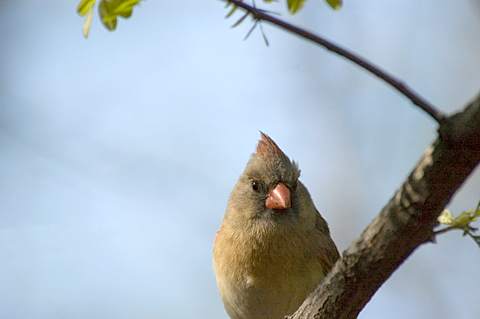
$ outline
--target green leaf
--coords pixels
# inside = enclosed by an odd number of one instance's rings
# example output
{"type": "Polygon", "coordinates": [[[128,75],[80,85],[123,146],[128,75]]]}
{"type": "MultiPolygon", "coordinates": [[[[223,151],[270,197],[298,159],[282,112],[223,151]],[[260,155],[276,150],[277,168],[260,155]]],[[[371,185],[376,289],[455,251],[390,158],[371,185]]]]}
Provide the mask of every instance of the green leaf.
{"type": "Polygon", "coordinates": [[[229,17],[237,10],[238,6],[234,5],[234,6],[230,11],[225,18],[228,18],[229,17]]]}
{"type": "Polygon", "coordinates": [[[77,9],[77,13],[82,16],[83,16],[90,12],[92,9],[97,0],[83,0],[78,4],[77,9]]]}
{"type": "MultiPolygon", "coordinates": [[[[294,14],[302,8],[306,1],[307,0],[287,0],[288,7],[291,14],[294,14]]],[[[328,1],[330,0],[326,0],[328,1]]],[[[342,0],[338,0],[340,1],[342,0]]]]}
{"type": "Polygon", "coordinates": [[[474,220],[470,215],[471,211],[470,209],[469,211],[461,213],[461,214],[454,219],[455,224],[459,227],[466,225],[467,225],[474,220]]]}
{"type": "Polygon", "coordinates": [[[131,16],[132,12],[134,6],[138,4],[141,0],[102,0],[99,7],[100,14],[103,24],[110,30],[115,30],[117,21],[117,16],[121,16],[127,18],[131,16]]]}
{"type": "Polygon", "coordinates": [[[88,36],[91,23],[91,21],[93,13],[93,6],[91,6],[87,16],[85,22],[83,26],[82,32],[84,37],[87,38],[88,36]]]}
{"type": "Polygon", "coordinates": [[[476,243],[480,247],[480,236],[473,234],[479,229],[472,227],[471,223],[475,222],[480,215],[480,200],[475,210],[476,211],[469,210],[462,213],[454,219],[452,214],[449,210],[444,210],[437,219],[441,224],[450,225],[445,228],[435,232],[435,234],[443,233],[449,231],[453,229],[458,229],[463,230],[463,236],[469,235],[476,243]]]}
{"type": "Polygon", "coordinates": [[[100,16],[105,27],[110,30],[114,30],[116,27],[117,20],[116,15],[112,14],[112,10],[110,4],[110,2],[106,0],[102,0],[99,6],[99,8],[100,16]]]}
{"type": "Polygon", "coordinates": [[[326,1],[334,10],[338,10],[341,9],[343,0],[326,0],[326,1]]]}
{"type": "Polygon", "coordinates": [[[132,13],[133,7],[138,4],[141,0],[119,0],[115,1],[115,0],[111,2],[114,4],[118,3],[118,5],[114,8],[113,12],[116,14],[126,18],[130,17],[132,13]]]}

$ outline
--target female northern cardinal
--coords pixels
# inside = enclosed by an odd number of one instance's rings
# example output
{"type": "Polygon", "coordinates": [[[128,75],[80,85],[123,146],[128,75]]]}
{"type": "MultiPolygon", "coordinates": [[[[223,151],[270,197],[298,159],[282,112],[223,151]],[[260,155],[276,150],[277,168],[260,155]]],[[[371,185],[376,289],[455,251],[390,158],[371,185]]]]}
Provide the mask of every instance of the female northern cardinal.
{"type": "Polygon", "coordinates": [[[339,257],[338,251],[330,236],[327,224],[316,209],[306,187],[298,180],[300,173],[298,166],[285,155],[270,137],[262,133],[256,150],[231,193],[224,219],[216,236],[213,250],[214,266],[219,291],[226,310],[231,319],[280,319],[295,312],[305,299],[318,285],[339,257]]]}

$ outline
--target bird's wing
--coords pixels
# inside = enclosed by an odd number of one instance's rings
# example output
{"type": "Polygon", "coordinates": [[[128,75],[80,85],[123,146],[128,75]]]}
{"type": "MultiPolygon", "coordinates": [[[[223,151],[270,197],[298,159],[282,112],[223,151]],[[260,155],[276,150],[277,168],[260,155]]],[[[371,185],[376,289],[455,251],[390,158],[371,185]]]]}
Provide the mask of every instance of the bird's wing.
{"type": "Polygon", "coordinates": [[[331,238],[328,226],[325,220],[321,216],[317,210],[316,228],[324,235],[323,241],[324,240],[319,257],[319,260],[323,267],[325,272],[325,274],[329,272],[336,262],[340,257],[339,253],[335,244],[331,238]]]}

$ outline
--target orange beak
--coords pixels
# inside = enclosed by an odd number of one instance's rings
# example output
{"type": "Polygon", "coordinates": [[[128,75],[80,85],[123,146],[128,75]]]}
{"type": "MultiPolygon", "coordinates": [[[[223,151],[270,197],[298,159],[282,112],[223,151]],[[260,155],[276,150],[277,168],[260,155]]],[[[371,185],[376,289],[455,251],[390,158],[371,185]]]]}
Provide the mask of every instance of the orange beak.
{"type": "Polygon", "coordinates": [[[290,190],[281,182],[268,192],[268,196],[265,203],[265,207],[272,209],[286,209],[291,207],[290,190]]]}

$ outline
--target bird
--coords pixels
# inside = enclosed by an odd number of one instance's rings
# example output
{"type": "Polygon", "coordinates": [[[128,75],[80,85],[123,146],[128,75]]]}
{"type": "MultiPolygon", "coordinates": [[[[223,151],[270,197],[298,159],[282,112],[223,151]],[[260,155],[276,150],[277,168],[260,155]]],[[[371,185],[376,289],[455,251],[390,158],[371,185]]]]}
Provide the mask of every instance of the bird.
{"type": "Polygon", "coordinates": [[[261,138],[244,171],[240,176],[229,197],[226,211],[219,229],[215,237],[213,251],[213,264],[219,293],[227,313],[231,319],[281,319],[294,313],[308,296],[312,293],[340,257],[336,246],[331,237],[327,223],[315,207],[307,188],[299,181],[300,171],[297,163],[290,160],[269,136],[261,132],[261,138]]]}

